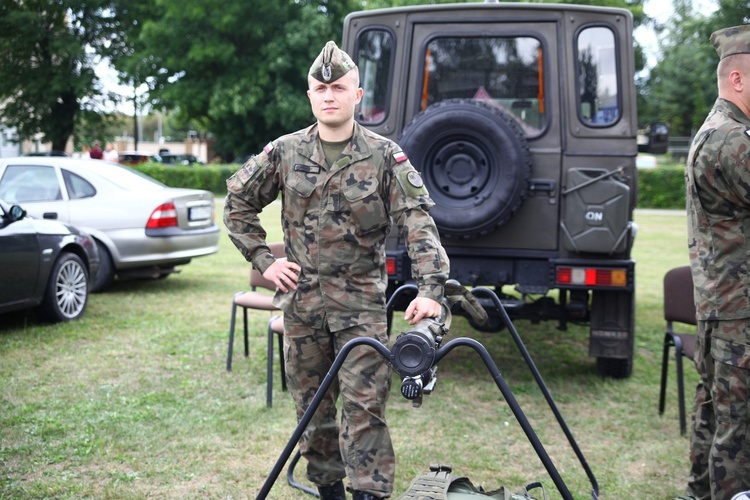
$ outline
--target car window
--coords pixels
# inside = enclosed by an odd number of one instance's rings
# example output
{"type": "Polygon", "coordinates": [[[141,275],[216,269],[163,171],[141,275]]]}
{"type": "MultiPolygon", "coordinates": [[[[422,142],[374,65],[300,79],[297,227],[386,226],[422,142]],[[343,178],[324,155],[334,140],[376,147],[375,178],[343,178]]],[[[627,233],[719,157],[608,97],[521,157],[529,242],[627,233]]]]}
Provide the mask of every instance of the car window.
{"type": "Polygon", "coordinates": [[[592,26],[580,31],[577,41],[577,50],[579,115],[582,121],[591,126],[611,126],[619,119],[621,113],[619,101],[617,58],[614,33],[610,28],[601,26],[592,26]]]}
{"type": "Polygon", "coordinates": [[[62,168],[62,172],[68,193],[69,199],[80,199],[92,197],[96,194],[96,188],[80,176],[62,168]]]}
{"type": "Polygon", "coordinates": [[[0,197],[9,203],[48,201],[62,200],[62,194],[54,167],[44,166],[22,165],[16,166],[10,165],[6,169],[0,182],[0,197]]]}
{"type": "Polygon", "coordinates": [[[164,189],[165,185],[142,173],[125,165],[109,164],[104,165],[97,165],[97,172],[101,173],[102,178],[121,188],[129,190],[146,190],[150,191],[164,189]]]}
{"type": "Polygon", "coordinates": [[[448,99],[460,98],[481,100],[499,108],[513,118],[529,137],[540,134],[546,124],[542,44],[538,39],[530,36],[501,37],[497,36],[479,37],[461,36],[435,38],[427,46],[424,58],[424,78],[420,108],[424,111],[429,105],[448,99]]]}
{"type": "Polygon", "coordinates": [[[389,87],[391,80],[391,69],[393,58],[393,37],[391,33],[383,29],[372,29],[364,32],[359,36],[358,43],[357,62],[360,73],[361,86],[364,92],[359,108],[358,118],[360,122],[370,124],[380,123],[386,118],[387,112],[389,87]]]}

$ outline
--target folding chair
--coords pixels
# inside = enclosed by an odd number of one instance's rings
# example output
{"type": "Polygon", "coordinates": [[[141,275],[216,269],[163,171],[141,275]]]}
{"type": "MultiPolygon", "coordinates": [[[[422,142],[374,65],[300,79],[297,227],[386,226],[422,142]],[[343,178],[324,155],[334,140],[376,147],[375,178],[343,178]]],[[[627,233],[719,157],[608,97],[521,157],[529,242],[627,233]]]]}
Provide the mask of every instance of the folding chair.
{"type": "Polygon", "coordinates": [[[690,266],[683,266],[669,270],[664,277],[664,317],[666,321],[666,331],[664,339],[659,406],[659,414],[663,414],[665,405],[665,396],[670,347],[675,346],[676,375],[678,388],[678,396],[680,427],[680,432],[684,435],[686,431],[686,421],[684,396],[683,357],[694,361],[696,336],[694,327],[692,333],[677,333],[674,328],[675,322],[693,326],[697,324],[693,290],[693,284],[690,266]]]}
{"type": "MultiPolygon", "coordinates": [[[[227,372],[231,370],[237,307],[243,307],[244,347],[245,358],[249,356],[248,335],[248,325],[247,310],[252,309],[274,311],[279,311],[272,303],[273,295],[266,292],[259,291],[258,287],[276,292],[275,286],[271,281],[267,280],[256,270],[252,268],[250,278],[251,292],[237,292],[233,297],[227,362],[227,372]]],[[[273,367],[274,334],[278,336],[279,354],[282,390],[287,391],[283,354],[283,317],[279,315],[272,315],[268,322],[267,331],[267,407],[272,407],[273,367]]],[[[269,247],[274,257],[279,258],[285,256],[283,243],[270,243],[269,247]]]]}

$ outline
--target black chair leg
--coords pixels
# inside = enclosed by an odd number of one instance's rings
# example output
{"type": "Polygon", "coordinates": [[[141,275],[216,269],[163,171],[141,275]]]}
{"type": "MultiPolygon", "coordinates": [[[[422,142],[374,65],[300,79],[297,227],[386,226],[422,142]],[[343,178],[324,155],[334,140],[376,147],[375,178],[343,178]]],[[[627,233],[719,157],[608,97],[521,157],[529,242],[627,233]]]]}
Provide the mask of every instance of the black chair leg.
{"type": "Polygon", "coordinates": [[[278,335],[279,356],[280,364],[280,368],[282,388],[283,392],[287,390],[286,375],[284,358],[283,343],[283,335],[278,335]]]}
{"type": "Polygon", "coordinates": [[[267,347],[267,407],[272,408],[272,398],[273,376],[273,337],[274,333],[271,326],[275,318],[272,317],[268,323],[268,330],[267,334],[268,338],[267,347]]]}
{"type": "Polygon", "coordinates": [[[235,328],[236,315],[236,311],[237,305],[233,300],[231,313],[230,328],[228,351],[226,366],[227,371],[231,371],[232,364],[233,348],[235,328]]]}
{"type": "Polygon", "coordinates": [[[669,333],[665,335],[662,362],[660,390],[659,405],[659,413],[660,415],[664,413],[665,405],[665,396],[667,380],[667,375],[669,359],[669,350],[671,345],[673,345],[672,341],[672,337],[669,333]]]}
{"type": "Polygon", "coordinates": [[[249,348],[248,325],[248,315],[247,308],[243,307],[243,315],[244,337],[244,353],[245,357],[249,357],[249,348]]]}
{"type": "Polygon", "coordinates": [[[680,421],[680,431],[683,436],[686,432],[686,419],[685,410],[684,391],[683,368],[682,360],[683,356],[681,341],[678,337],[675,340],[675,348],[676,366],[678,390],[679,417],[680,421]]]}

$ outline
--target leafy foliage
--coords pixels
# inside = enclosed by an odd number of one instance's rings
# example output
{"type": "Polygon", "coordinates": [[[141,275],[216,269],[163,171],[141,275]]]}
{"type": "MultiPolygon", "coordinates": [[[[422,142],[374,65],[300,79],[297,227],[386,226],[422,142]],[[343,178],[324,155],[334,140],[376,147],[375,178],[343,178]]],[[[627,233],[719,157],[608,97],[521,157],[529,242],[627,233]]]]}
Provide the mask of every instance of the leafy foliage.
{"type": "Polygon", "coordinates": [[[702,15],[696,11],[691,0],[676,0],[674,13],[664,26],[657,26],[660,32],[660,50],[663,56],[650,74],[649,78],[640,86],[639,107],[639,121],[642,125],[654,121],[663,121],[669,124],[673,135],[690,136],[699,128],[712,106],[718,94],[716,78],[717,55],[709,40],[711,33],[717,29],[747,23],[750,19],[750,2],[746,0],[718,0],[718,9],[709,16],[702,15]]]}
{"type": "Polygon", "coordinates": [[[75,122],[81,109],[101,94],[93,69],[94,58],[86,50],[86,45],[96,47],[108,23],[102,12],[105,2],[96,2],[32,0],[21,2],[3,2],[0,8],[0,77],[0,100],[3,104],[3,120],[6,125],[17,128],[20,138],[29,138],[40,133],[53,144],[53,148],[62,150],[73,131],[75,122]]]}
{"type": "Polygon", "coordinates": [[[340,40],[343,17],[352,7],[352,2],[304,1],[249,1],[228,3],[217,0],[197,0],[187,3],[181,0],[159,0],[149,17],[136,28],[138,38],[130,43],[129,49],[114,57],[116,67],[127,77],[147,82],[152,105],[177,110],[183,121],[192,120],[216,137],[216,149],[225,157],[255,151],[270,138],[310,124],[312,117],[306,95],[306,69],[328,39],[340,40]]]}

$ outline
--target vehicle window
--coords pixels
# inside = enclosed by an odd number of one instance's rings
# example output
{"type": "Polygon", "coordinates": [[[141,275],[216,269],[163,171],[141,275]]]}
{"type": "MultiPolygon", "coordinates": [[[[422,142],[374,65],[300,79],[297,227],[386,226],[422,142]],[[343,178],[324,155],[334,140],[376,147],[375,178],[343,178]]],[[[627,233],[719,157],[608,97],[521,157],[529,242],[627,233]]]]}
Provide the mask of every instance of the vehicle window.
{"type": "Polygon", "coordinates": [[[358,120],[363,123],[371,124],[380,123],[387,117],[388,93],[393,55],[393,35],[386,30],[374,29],[361,33],[358,40],[357,64],[360,72],[360,85],[364,91],[359,110],[358,120]]]}
{"type": "Polygon", "coordinates": [[[101,172],[103,179],[121,188],[129,190],[144,190],[151,191],[163,189],[165,185],[146,175],[136,170],[124,165],[108,164],[106,165],[97,165],[97,171],[101,172]]]}
{"type": "Polygon", "coordinates": [[[61,200],[62,196],[55,169],[48,166],[32,166],[28,165],[18,166],[11,165],[7,167],[0,182],[0,198],[9,203],[49,201],[61,200]]]}
{"type": "Polygon", "coordinates": [[[600,26],[581,29],[577,39],[577,50],[579,113],[581,120],[585,123],[595,126],[607,126],[615,123],[621,115],[618,87],[619,78],[617,72],[615,39],[614,34],[609,28],[600,26]]]}
{"type": "Polygon", "coordinates": [[[497,107],[516,120],[527,135],[532,136],[540,134],[546,122],[543,76],[543,50],[539,39],[527,36],[512,37],[449,37],[433,39],[428,45],[425,53],[424,80],[422,88],[421,109],[440,101],[457,98],[482,100],[497,107]]]}
{"type": "Polygon", "coordinates": [[[68,193],[69,199],[80,199],[92,197],[97,193],[93,185],[81,177],[65,169],[61,169],[68,193]]]}

